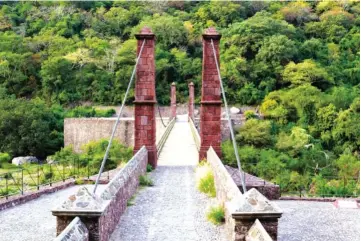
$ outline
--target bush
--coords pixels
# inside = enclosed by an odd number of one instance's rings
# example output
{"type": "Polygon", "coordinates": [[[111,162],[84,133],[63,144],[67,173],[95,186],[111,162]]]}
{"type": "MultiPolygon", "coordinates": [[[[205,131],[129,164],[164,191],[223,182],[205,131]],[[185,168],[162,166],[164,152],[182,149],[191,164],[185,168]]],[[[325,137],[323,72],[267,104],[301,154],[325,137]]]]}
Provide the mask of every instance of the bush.
{"type": "Polygon", "coordinates": [[[153,181],[148,177],[150,176],[145,175],[141,175],[139,178],[139,184],[142,186],[152,186],[154,185],[153,181]]]}
{"type": "Polygon", "coordinates": [[[112,116],[117,112],[113,109],[104,109],[106,110],[100,109],[96,109],[92,107],[88,106],[78,106],[66,112],[65,117],[70,118],[89,117],[110,117],[112,116]]]}
{"type": "MultiPolygon", "coordinates": [[[[102,161],[108,144],[108,140],[102,139],[98,141],[92,141],[82,146],[83,153],[80,157],[81,165],[85,166],[90,164],[91,166],[100,167],[102,161]]],[[[105,170],[115,169],[121,162],[126,162],[133,156],[133,152],[132,148],[124,146],[117,140],[113,140],[112,145],[110,149],[108,158],[106,162],[105,170]]]]}
{"type": "Polygon", "coordinates": [[[248,120],[254,118],[258,117],[257,116],[253,110],[248,110],[246,111],[245,111],[244,115],[247,121],[248,120]]]}
{"type": "Polygon", "coordinates": [[[146,171],[149,172],[153,171],[153,167],[149,164],[147,164],[146,171]]]}
{"type": "Polygon", "coordinates": [[[199,191],[204,193],[211,197],[216,197],[216,191],[214,183],[214,178],[213,173],[209,164],[205,162],[201,162],[197,168],[196,171],[196,175],[197,187],[199,191]]]}
{"type": "Polygon", "coordinates": [[[207,213],[207,219],[211,222],[216,225],[219,225],[225,221],[225,212],[223,207],[221,206],[214,206],[210,208],[210,209],[207,213]]]}
{"type": "Polygon", "coordinates": [[[74,185],[82,185],[86,182],[81,178],[77,178],[74,183],[76,184],[74,185]]]}
{"type": "Polygon", "coordinates": [[[9,162],[11,160],[11,156],[7,153],[0,153],[0,164],[5,162],[9,162]]]}

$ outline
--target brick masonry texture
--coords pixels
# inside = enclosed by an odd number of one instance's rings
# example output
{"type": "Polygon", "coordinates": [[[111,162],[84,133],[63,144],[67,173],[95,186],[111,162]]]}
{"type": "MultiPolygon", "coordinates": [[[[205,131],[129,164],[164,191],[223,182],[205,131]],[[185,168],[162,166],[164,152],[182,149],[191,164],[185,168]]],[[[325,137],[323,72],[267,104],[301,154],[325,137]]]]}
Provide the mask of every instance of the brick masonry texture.
{"type": "MultiPolygon", "coordinates": [[[[91,141],[98,140],[104,138],[108,139],[112,131],[113,126],[117,118],[66,118],[64,121],[64,145],[67,146],[72,145],[76,152],[81,152],[81,147],[91,141]]],[[[122,143],[127,146],[134,146],[134,118],[123,118],[122,117],[115,134],[115,139],[119,140],[122,143]]],[[[162,124],[160,118],[156,118],[156,142],[158,142],[162,136],[166,128],[162,124]]],[[[163,120],[167,123],[169,118],[163,116],[163,120]]]]}
{"type": "Polygon", "coordinates": [[[219,157],[221,157],[221,104],[220,81],[219,79],[211,43],[213,41],[218,63],[219,63],[219,41],[221,37],[213,27],[205,30],[203,37],[203,51],[202,74],[202,89],[200,117],[200,127],[201,145],[199,155],[200,160],[204,159],[209,148],[211,145],[213,147],[219,157]]]}
{"type": "Polygon", "coordinates": [[[89,233],[89,241],[107,241],[110,237],[119,221],[127,206],[127,201],[135,194],[139,184],[139,176],[145,174],[148,160],[148,150],[143,146],[136,154],[127,164],[127,165],[118,172],[107,185],[103,192],[99,195],[105,206],[102,212],[97,213],[97,209],[93,212],[78,210],[66,210],[58,209],[55,214],[54,210],[52,214],[57,216],[57,233],[58,235],[67,228],[74,218],[78,216],[83,224],[85,225],[89,233]]]}
{"type": "MultiPolygon", "coordinates": [[[[272,183],[266,181],[260,178],[247,173],[245,173],[245,177],[246,189],[249,190],[253,188],[257,189],[260,193],[264,195],[267,199],[272,200],[278,200],[280,197],[280,190],[279,185],[276,185],[272,183]]],[[[242,187],[241,178],[238,169],[228,166],[225,165],[225,167],[240,190],[242,193],[242,187]]]]}
{"type": "Polygon", "coordinates": [[[144,145],[147,147],[148,153],[148,161],[154,169],[157,165],[156,133],[156,113],[155,105],[156,101],[155,84],[155,59],[154,55],[155,41],[155,37],[150,28],[144,27],[139,34],[135,35],[137,39],[137,56],[139,56],[139,62],[136,71],[135,94],[135,110],[134,117],[135,115],[134,130],[134,154],[144,145]],[[142,52],[141,52],[142,45],[143,47],[142,52]]]}
{"type": "Polygon", "coordinates": [[[28,193],[23,194],[25,195],[18,195],[12,196],[7,199],[3,198],[0,202],[0,211],[4,210],[5,209],[13,207],[24,203],[35,199],[41,196],[41,195],[50,193],[58,191],[69,187],[73,185],[74,185],[74,180],[69,180],[65,182],[53,183],[52,186],[41,187],[41,189],[28,193]]]}

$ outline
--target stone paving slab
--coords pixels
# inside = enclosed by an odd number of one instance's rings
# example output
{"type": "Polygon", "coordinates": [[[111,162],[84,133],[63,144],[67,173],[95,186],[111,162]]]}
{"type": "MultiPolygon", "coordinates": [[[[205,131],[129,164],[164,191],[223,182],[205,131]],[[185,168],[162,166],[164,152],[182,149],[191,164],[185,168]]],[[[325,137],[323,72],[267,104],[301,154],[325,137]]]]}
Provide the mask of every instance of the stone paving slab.
{"type": "MultiPolygon", "coordinates": [[[[61,205],[66,199],[66,198],[75,193],[82,186],[75,186],[50,194],[45,194],[36,199],[12,208],[7,209],[0,212],[0,241],[45,241],[54,240],[56,233],[56,217],[52,216],[51,209],[56,206],[61,205]]],[[[105,185],[100,185],[97,191],[97,193],[101,192],[105,185]]],[[[93,187],[89,185],[84,185],[88,187],[93,187]]]]}
{"type": "Polygon", "coordinates": [[[221,241],[225,240],[223,226],[215,226],[206,220],[206,210],[210,203],[210,199],[204,195],[198,192],[195,186],[195,168],[198,162],[198,153],[191,132],[189,125],[185,118],[177,121],[160,155],[157,169],[150,174],[154,182],[154,186],[145,188],[138,192],[135,199],[135,205],[128,207],[121,219],[117,228],[113,234],[110,240],[145,241],[165,241],[169,240],[176,241],[195,241],[199,240],[206,241],[221,241]]]}
{"type": "Polygon", "coordinates": [[[279,222],[278,240],[281,241],[360,241],[360,209],[338,209],[330,202],[297,201],[274,201],[280,206],[283,211],[283,215],[279,222]]]}

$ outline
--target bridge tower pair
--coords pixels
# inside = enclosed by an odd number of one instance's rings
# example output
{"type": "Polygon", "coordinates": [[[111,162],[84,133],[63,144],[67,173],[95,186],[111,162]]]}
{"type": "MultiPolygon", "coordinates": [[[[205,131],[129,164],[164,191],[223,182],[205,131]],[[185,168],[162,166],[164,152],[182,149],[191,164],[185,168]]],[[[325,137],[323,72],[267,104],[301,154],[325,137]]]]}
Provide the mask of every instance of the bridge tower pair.
{"type": "MultiPolygon", "coordinates": [[[[155,83],[155,59],[154,55],[155,41],[155,36],[149,28],[145,26],[140,33],[135,35],[137,42],[137,57],[145,40],[145,42],[136,71],[135,96],[135,122],[134,134],[135,138],[134,152],[135,154],[144,144],[148,151],[148,162],[155,168],[157,164],[156,131],[156,123],[155,106],[156,102],[155,83]]],[[[221,156],[221,109],[220,82],[214,57],[211,41],[213,40],[217,58],[219,64],[219,41],[221,37],[214,28],[208,28],[203,35],[203,53],[202,76],[202,90],[200,120],[200,130],[201,144],[199,156],[200,160],[204,159],[210,146],[212,146],[218,155],[221,156]]],[[[175,117],[176,113],[176,99],[175,84],[173,83],[171,87],[171,117],[175,117]]],[[[194,87],[191,82],[190,89],[194,100],[194,87]]],[[[194,111],[193,107],[188,111],[194,111]]]]}

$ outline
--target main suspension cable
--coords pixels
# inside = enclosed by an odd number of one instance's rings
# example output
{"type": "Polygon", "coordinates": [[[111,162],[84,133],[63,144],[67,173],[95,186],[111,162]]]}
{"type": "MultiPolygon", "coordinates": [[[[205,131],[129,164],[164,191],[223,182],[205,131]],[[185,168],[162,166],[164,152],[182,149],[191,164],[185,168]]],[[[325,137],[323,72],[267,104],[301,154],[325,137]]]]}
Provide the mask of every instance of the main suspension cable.
{"type": "Polygon", "coordinates": [[[105,154],[102,161],[101,165],[95,184],[93,191],[93,193],[94,195],[98,186],[101,175],[104,169],[105,164],[108,157],[109,153],[112,143],[118,124],[119,124],[121,115],[129,92],[132,85],[133,80],[136,70],[139,60],[143,50],[144,45],[146,40],[144,39],[137,58],[127,89],[124,97],[122,103],[119,113],[117,117],[116,123],[114,124],[113,128],[109,141],[105,154]]]}
{"type": "Polygon", "coordinates": [[[242,170],[236,142],[230,117],[229,113],[228,106],[226,98],[222,80],[219,67],[215,49],[213,41],[213,39],[211,39],[211,43],[215,61],[219,79],[220,81],[221,90],[223,98],[226,111],[226,114],[230,131],[232,141],[235,155],[236,157],[238,169],[240,174],[243,191],[244,194],[247,190],[246,191],[245,179],[245,175],[243,171],[242,170]]]}

